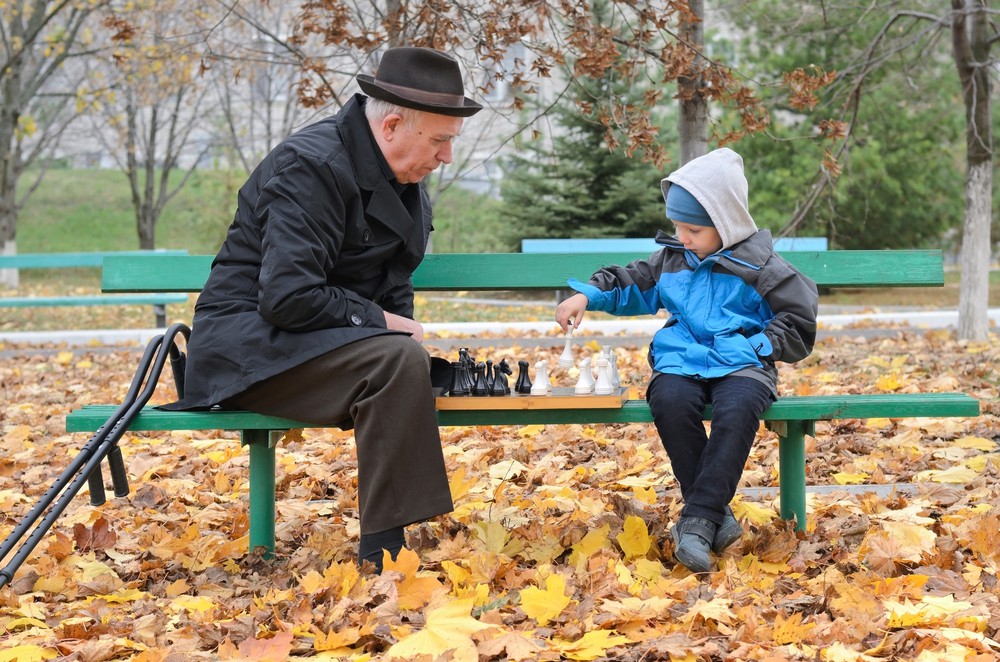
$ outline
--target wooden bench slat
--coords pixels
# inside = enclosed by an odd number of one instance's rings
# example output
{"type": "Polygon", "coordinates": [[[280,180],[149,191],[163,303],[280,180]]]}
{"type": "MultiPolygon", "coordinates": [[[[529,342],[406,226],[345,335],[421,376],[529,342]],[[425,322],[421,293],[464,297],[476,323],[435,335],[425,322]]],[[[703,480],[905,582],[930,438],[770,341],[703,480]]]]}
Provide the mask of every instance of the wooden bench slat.
{"type": "Polygon", "coordinates": [[[101,267],[105,258],[109,256],[180,256],[187,255],[188,251],[184,249],[152,249],[150,250],[119,251],[79,252],[55,253],[26,253],[0,256],[0,269],[10,268],[15,269],[74,268],[101,267]]]}
{"type": "MultiPolygon", "coordinates": [[[[807,421],[845,419],[933,417],[973,417],[979,414],[979,401],[963,393],[923,393],[919,394],[873,394],[806,396],[790,396],[779,399],[761,417],[767,421],[807,421]]],[[[647,403],[643,400],[628,400],[621,409],[458,410],[438,411],[439,424],[446,426],[493,425],[632,423],[643,423],[652,421],[647,403]]],[[[294,420],[241,411],[185,412],[165,411],[147,407],[134,420],[130,430],[157,431],[211,429],[234,430],[279,430],[314,426],[294,420]]],[[[71,412],[66,419],[66,427],[69,432],[93,431],[106,422],[116,409],[112,406],[93,405],[71,412]]],[[[711,408],[706,411],[706,420],[710,418],[711,408]]]]}
{"type": "MultiPolygon", "coordinates": [[[[563,253],[546,255],[526,253],[454,254],[429,254],[414,274],[414,288],[422,291],[565,289],[568,277],[584,280],[600,267],[612,264],[622,264],[648,255],[633,253],[590,254],[563,253]]],[[[782,255],[823,287],[865,287],[942,286],[944,282],[942,255],[939,250],[894,250],[890,251],[821,251],[789,252],[782,255]]],[[[101,288],[106,292],[196,292],[202,289],[210,271],[213,255],[188,256],[110,256],[106,259],[101,288]]]]}

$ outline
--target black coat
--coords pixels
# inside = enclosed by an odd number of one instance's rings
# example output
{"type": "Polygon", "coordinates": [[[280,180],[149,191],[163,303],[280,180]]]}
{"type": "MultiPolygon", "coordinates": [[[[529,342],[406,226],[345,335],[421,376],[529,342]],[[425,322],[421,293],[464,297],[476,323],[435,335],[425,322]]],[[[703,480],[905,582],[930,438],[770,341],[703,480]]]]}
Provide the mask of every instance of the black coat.
{"type": "Polygon", "coordinates": [[[364,97],[358,94],[338,114],[309,126],[283,141],[262,161],[239,192],[237,212],[196,305],[188,351],[184,398],[169,408],[203,408],[218,404],[260,381],[356,340],[387,333],[383,311],[413,318],[413,290],[410,276],[423,258],[431,229],[430,203],[422,185],[399,186],[375,142],[363,112],[364,97]]]}

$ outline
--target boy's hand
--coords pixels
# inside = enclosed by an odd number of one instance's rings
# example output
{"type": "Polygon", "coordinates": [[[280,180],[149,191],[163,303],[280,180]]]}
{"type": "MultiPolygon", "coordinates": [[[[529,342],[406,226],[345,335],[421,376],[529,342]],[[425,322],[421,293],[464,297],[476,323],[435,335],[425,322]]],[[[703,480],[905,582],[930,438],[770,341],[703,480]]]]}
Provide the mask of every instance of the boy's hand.
{"type": "Polygon", "coordinates": [[[579,329],[585,313],[588,301],[586,295],[580,293],[576,293],[562,302],[557,307],[555,315],[555,319],[564,333],[568,331],[568,324],[572,322],[574,329],[579,329]]]}

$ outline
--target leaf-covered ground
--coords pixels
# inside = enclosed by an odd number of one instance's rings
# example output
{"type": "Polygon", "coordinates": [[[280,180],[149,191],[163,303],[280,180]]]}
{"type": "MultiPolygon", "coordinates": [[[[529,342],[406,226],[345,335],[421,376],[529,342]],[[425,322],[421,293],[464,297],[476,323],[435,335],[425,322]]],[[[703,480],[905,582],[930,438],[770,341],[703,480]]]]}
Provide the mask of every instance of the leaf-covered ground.
{"type": "MultiPolygon", "coordinates": [[[[133,492],[95,508],[80,494],[0,595],[0,660],[282,660],[286,659],[541,660],[994,660],[1000,653],[1000,485],[999,344],[961,344],[947,331],[831,336],[802,364],[782,367],[784,394],[962,391],[980,398],[984,414],[976,419],[853,420],[819,424],[808,448],[808,483],[830,488],[810,493],[808,531],[797,533],[776,515],[775,489],[777,482],[777,438],[762,428],[734,508],[749,533],[719,560],[717,571],[698,577],[673,561],[667,531],[679,512],[678,493],[651,425],[444,428],[441,433],[457,510],[409,530],[410,548],[379,577],[357,569],[356,467],[352,434],[313,428],[288,434],[278,450],[277,556],[271,561],[247,553],[247,456],[231,433],[127,434],[121,443],[133,492]],[[881,494],[858,486],[900,485],[881,494]]],[[[64,413],[85,404],[119,401],[136,366],[137,352],[102,348],[0,348],[0,448],[0,535],[5,537],[73,457],[88,435],[64,433],[64,413]]],[[[480,358],[557,358],[563,346],[557,337],[549,349],[521,346],[509,338],[473,352],[480,358]]],[[[647,374],[642,345],[618,348],[622,379],[641,394],[647,374]]],[[[168,402],[174,394],[164,377],[153,402],[168,402]]],[[[573,348],[580,356],[597,348],[580,343],[573,348]]],[[[571,386],[574,376],[556,373],[554,379],[571,386]]]]}

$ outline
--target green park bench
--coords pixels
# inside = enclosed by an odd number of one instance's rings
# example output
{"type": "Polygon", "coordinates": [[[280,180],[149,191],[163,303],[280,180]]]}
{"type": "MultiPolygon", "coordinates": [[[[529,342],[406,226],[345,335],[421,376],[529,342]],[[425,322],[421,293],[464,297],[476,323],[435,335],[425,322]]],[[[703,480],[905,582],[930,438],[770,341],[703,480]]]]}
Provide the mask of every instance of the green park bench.
{"type": "MultiPolygon", "coordinates": [[[[40,296],[0,296],[0,308],[25,308],[67,306],[145,305],[153,305],[156,327],[166,327],[166,304],[187,302],[189,295],[181,293],[143,292],[145,293],[88,295],[40,296]]],[[[158,250],[64,253],[36,253],[9,255],[0,255],[0,269],[60,269],[101,267],[105,257],[112,256],[140,257],[145,256],[181,256],[189,254],[186,250],[158,250]]]]}
{"type": "MultiPolygon", "coordinates": [[[[805,435],[812,435],[817,420],[928,417],[978,417],[979,401],[962,393],[893,393],[780,397],[762,417],[779,438],[779,504],[781,517],[795,520],[799,530],[806,527],[805,435]]],[[[584,279],[603,265],[625,263],[646,253],[597,254],[429,254],[412,277],[417,291],[504,291],[553,290],[564,286],[568,277],[584,279]]],[[[249,446],[249,542],[251,549],[262,546],[273,552],[275,531],[275,447],[286,430],[313,427],[297,421],[239,411],[173,412],[145,407],[128,427],[132,431],[225,430],[240,431],[242,444],[249,446]]],[[[867,251],[833,250],[782,254],[822,287],[875,287],[944,286],[943,260],[940,251],[920,250],[867,251]]],[[[166,292],[199,292],[208,278],[212,256],[159,256],[142,258],[109,256],[104,263],[102,290],[115,293],[166,292]]],[[[438,421],[443,426],[466,426],[645,423],[652,420],[645,400],[626,400],[620,408],[439,410],[438,421]]],[[[94,432],[106,423],[118,406],[95,404],[70,412],[65,425],[69,432],[94,432]]],[[[711,409],[705,411],[706,421],[711,419],[711,409]]]]}

